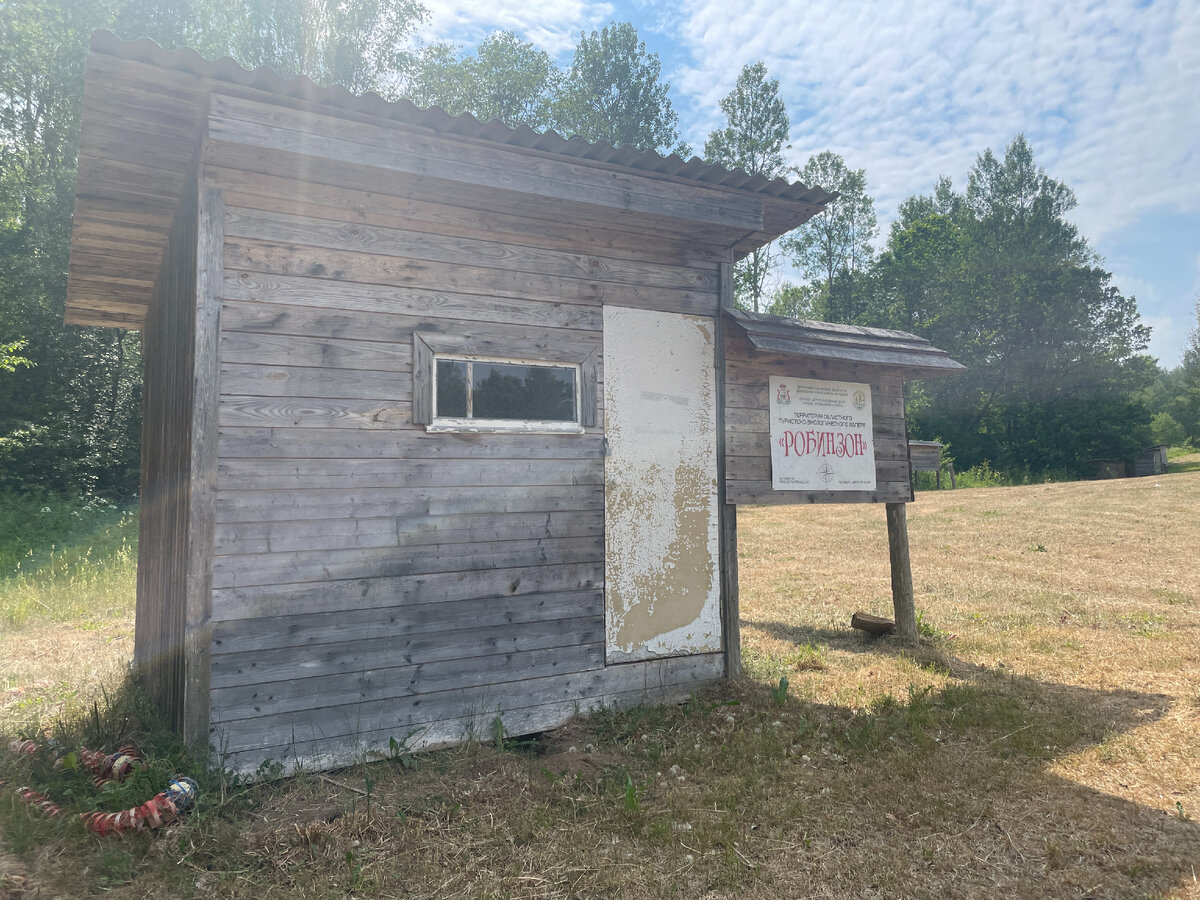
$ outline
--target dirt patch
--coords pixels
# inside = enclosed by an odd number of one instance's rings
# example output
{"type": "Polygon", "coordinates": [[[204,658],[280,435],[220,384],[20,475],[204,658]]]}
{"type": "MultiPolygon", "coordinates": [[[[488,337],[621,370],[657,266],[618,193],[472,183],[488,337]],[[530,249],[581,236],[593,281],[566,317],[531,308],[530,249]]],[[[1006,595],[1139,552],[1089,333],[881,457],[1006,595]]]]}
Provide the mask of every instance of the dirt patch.
{"type": "MultiPolygon", "coordinates": [[[[20,900],[37,894],[33,887],[23,866],[13,857],[0,847],[0,900],[20,900]]],[[[4,836],[0,830],[0,845],[3,844],[4,836]]]]}

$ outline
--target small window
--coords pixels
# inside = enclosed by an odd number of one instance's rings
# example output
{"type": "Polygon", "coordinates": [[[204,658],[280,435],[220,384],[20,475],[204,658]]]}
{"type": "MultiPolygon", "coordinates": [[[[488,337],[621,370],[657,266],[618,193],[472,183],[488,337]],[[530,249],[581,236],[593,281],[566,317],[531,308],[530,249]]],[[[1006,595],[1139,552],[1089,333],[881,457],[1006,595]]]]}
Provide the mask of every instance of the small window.
{"type": "Polygon", "coordinates": [[[574,365],[494,359],[439,357],[435,361],[433,426],[489,426],[498,427],[513,426],[559,430],[565,427],[579,427],[579,367],[574,365]]]}
{"type": "Polygon", "coordinates": [[[414,331],[413,360],[413,422],[434,431],[531,431],[578,433],[597,424],[597,387],[596,354],[590,349],[576,355],[570,348],[554,348],[549,359],[508,358],[473,352],[479,338],[414,331]]]}

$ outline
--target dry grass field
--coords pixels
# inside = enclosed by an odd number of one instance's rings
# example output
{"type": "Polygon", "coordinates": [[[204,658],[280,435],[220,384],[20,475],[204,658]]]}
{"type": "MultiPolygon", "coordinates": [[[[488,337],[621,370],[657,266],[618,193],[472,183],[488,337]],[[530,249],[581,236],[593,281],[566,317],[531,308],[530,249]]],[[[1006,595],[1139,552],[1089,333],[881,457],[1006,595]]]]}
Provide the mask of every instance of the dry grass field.
{"type": "MultiPolygon", "coordinates": [[[[745,508],[739,515],[745,677],[672,708],[605,712],[533,741],[515,740],[483,721],[475,744],[414,757],[398,746],[392,760],[252,787],[206,778],[204,801],[189,823],[157,838],[94,839],[73,823],[40,820],[0,789],[0,827],[11,853],[9,875],[0,864],[0,897],[10,896],[223,897],[801,898],[1200,897],[1200,471],[1158,478],[921,493],[908,511],[922,641],[868,638],[848,628],[853,610],[890,613],[886,528],[882,507],[745,508]]],[[[75,623],[32,619],[0,636],[0,678],[47,683],[1,702],[0,731],[27,727],[85,707],[65,686],[82,667],[99,684],[129,646],[119,634],[73,638],[75,623]],[[93,654],[94,663],[46,661],[55,646],[93,654]]],[[[126,713],[119,690],[67,730],[104,732],[126,713]]],[[[36,776],[19,761],[1,759],[0,777],[36,776]]]]}

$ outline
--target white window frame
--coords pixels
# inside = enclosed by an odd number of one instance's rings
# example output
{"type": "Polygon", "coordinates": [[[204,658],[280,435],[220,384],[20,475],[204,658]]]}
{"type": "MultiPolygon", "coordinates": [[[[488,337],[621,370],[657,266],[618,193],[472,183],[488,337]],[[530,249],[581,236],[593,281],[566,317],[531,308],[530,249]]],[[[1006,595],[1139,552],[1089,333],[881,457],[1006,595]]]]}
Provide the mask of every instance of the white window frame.
{"type": "Polygon", "coordinates": [[[529,433],[577,434],[585,431],[581,423],[583,374],[581,364],[575,363],[513,357],[500,357],[460,353],[433,353],[430,377],[432,381],[432,420],[426,427],[428,432],[529,433]],[[473,376],[472,364],[477,362],[495,364],[566,369],[574,371],[574,420],[533,420],[476,418],[471,415],[473,396],[472,384],[473,376]],[[436,415],[438,394],[437,363],[444,360],[468,362],[467,387],[468,417],[440,416],[436,415]]]}
{"type": "Polygon", "coordinates": [[[413,331],[411,422],[432,431],[537,433],[559,433],[576,434],[600,427],[598,379],[599,347],[540,345],[536,348],[536,359],[517,353],[509,355],[507,341],[487,335],[430,331],[413,331]],[[441,357],[516,364],[576,367],[576,419],[574,423],[513,420],[437,419],[434,415],[436,360],[441,357]]]}

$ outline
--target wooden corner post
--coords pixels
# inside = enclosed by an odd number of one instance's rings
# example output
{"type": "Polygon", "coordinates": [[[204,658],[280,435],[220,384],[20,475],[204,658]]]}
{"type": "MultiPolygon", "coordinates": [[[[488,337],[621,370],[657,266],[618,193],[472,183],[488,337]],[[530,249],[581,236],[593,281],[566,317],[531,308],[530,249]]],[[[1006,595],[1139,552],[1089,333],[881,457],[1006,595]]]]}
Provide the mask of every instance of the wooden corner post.
{"type": "Polygon", "coordinates": [[[219,388],[219,322],[223,272],[224,204],[222,192],[199,181],[198,223],[196,256],[194,369],[189,496],[190,510],[187,532],[186,606],[184,640],[183,739],[203,760],[209,757],[209,704],[212,625],[213,538],[215,525],[219,388]]]}
{"type": "Polygon", "coordinates": [[[912,578],[906,512],[906,504],[901,502],[887,502],[886,508],[893,602],[896,625],[898,633],[905,636],[915,637],[917,633],[913,582],[912,578]]]}
{"type": "Polygon", "coordinates": [[[741,674],[740,633],[737,551],[737,528],[736,505],[727,502],[726,479],[726,366],[724,310],[733,307],[733,279],[731,263],[720,263],[718,267],[720,303],[716,320],[716,350],[715,354],[716,376],[716,433],[719,535],[719,571],[722,631],[724,636],[725,672],[727,677],[736,677],[741,674]]]}

